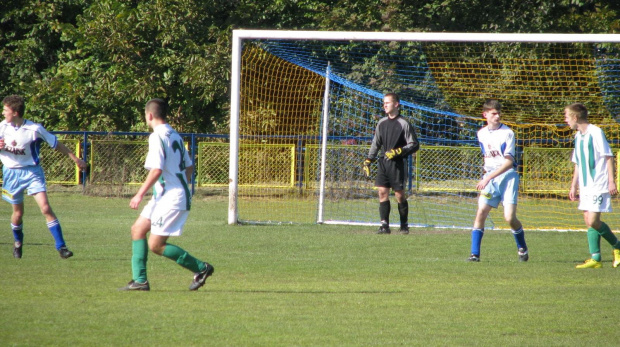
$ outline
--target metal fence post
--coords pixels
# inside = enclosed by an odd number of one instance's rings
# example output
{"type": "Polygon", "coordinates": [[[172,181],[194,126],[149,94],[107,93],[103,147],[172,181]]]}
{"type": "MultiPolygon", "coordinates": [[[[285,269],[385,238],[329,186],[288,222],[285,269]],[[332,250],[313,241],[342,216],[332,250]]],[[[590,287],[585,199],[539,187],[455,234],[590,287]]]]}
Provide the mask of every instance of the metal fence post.
{"type": "Polygon", "coordinates": [[[88,173],[90,166],[88,162],[88,132],[84,131],[86,132],[83,132],[83,142],[82,147],[83,151],[82,158],[87,164],[87,168],[86,170],[82,171],[82,185],[84,190],[86,188],[86,184],[88,173]]]}

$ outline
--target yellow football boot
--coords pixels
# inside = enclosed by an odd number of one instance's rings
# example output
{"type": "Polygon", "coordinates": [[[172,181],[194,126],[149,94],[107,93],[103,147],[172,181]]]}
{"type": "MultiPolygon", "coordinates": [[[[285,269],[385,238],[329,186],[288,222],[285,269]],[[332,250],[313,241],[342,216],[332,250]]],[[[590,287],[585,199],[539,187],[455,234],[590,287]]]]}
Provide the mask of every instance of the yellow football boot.
{"type": "Polygon", "coordinates": [[[602,262],[597,261],[593,259],[588,259],[582,264],[576,266],[577,269],[594,268],[601,268],[602,266],[602,262]]]}
{"type": "Polygon", "coordinates": [[[620,249],[614,249],[613,252],[613,260],[612,267],[615,268],[619,267],[620,265],[620,249]]]}

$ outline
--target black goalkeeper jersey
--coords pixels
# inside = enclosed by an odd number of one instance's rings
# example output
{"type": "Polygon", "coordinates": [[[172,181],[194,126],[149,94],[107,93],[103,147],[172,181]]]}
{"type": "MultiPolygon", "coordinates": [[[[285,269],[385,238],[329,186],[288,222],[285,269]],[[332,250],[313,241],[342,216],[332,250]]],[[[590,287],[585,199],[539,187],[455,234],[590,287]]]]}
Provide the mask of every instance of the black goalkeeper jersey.
{"type": "Polygon", "coordinates": [[[417,137],[413,128],[409,122],[399,115],[393,119],[386,117],[380,119],[376,127],[374,137],[368,155],[368,159],[374,160],[377,156],[384,157],[386,152],[398,148],[402,148],[402,152],[398,159],[405,158],[419,149],[419,143],[417,137]]]}

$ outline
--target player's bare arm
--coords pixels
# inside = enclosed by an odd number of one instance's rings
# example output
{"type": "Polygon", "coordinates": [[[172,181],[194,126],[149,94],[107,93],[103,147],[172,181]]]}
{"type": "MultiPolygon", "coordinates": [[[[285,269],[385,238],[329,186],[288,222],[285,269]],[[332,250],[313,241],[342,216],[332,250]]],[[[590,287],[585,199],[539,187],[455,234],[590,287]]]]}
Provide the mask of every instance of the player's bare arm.
{"type": "Polygon", "coordinates": [[[608,184],[609,194],[614,195],[618,194],[618,192],[616,184],[614,178],[614,157],[610,156],[608,156],[607,158],[606,156],[608,175],[609,179],[608,184]]]}
{"type": "Polygon", "coordinates": [[[579,166],[575,165],[573,176],[570,189],[569,192],[569,199],[572,201],[576,201],[578,197],[577,198],[578,180],[579,175],[578,171],[578,167],[579,166]]]}
{"type": "Polygon", "coordinates": [[[194,171],[194,166],[189,166],[187,167],[186,168],[186,177],[188,184],[191,184],[192,180],[192,176],[194,171]]]}
{"type": "Polygon", "coordinates": [[[73,160],[76,164],[82,171],[86,170],[87,166],[86,162],[79,158],[67,147],[62,143],[58,141],[56,148],[56,150],[67,156],[73,160]]]}
{"type": "Polygon", "coordinates": [[[162,169],[151,169],[144,182],[134,197],[130,200],[130,208],[137,209],[142,200],[144,196],[152,187],[158,180],[162,173],[162,169]]]}

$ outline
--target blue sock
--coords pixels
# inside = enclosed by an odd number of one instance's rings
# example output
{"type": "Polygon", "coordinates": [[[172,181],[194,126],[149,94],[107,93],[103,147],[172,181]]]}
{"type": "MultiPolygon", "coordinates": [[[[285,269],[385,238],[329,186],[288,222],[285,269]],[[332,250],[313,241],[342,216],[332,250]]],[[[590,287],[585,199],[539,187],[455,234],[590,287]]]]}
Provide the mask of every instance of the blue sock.
{"type": "Polygon", "coordinates": [[[516,243],[518,249],[522,248],[527,251],[527,247],[524,234],[523,228],[518,229],[520,230],[512,230],[513,235],[515,239],[516,243]]]}
{"type": "Polygon", "coordinates": [[[66,245],[63,236],[62,230],[58,220],[56,218],[55,220],[48,222],[47,221],[47,226],[55,241],[55,246],[57,250],[66,245]]]}
{"type": "Polygon", "coordinates": [[[473,229],[471,235],[471,254],[477,255],[479,256],[480,255],[480,251],[481,241],[484,234],[484,230],[482,229],[473,229]]]}
{"type": "Polygon", "coordinates": [[[15,225],[11,223],[11,227],[13,232],[15,242],[20,242],[18,243],[23,244],[23,240],[24,236],[23,231],[23,224],[17,225],[15,225]]]}

